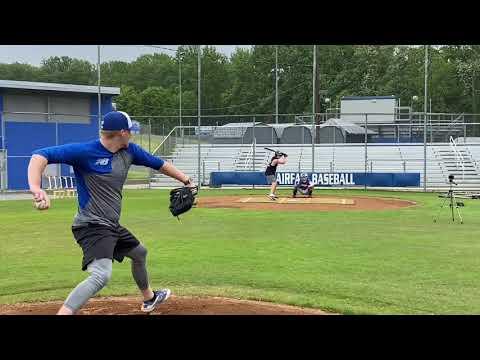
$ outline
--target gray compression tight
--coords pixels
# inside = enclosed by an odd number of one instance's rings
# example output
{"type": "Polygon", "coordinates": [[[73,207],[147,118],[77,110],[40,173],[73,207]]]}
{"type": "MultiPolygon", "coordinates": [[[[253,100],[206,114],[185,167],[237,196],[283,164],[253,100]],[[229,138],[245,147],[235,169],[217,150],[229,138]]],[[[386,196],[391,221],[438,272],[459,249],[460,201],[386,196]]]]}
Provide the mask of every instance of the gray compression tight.
{"type": "MultiPolygon", "coordinates": [[[[112,271],[112,260],[107,258],[103,258],[101,259],[96,259],[89,264],[86,270],[90,273],[89,277],[77,285],[75,289],[70,293],[65,302],[64,305],[74,313],[78,311],[85,303],[105,286],[111,277],[112,271]]],[[[140,290],[144,290],[148,288],[148,277],[146,269],[146,259],[147,251],[141,244],[125,255],[132,259],[132,274],[135,281],[140,290]]]]}
{"type": "Polygon", "coordinates": [[[146,268],[146,263],[147,249],[140,244],[125,255],[130,258],[132,261],[131,265],[132,275],[137,285],[140,290],[144,290],[149,287],[148,276],[146,268]]]}
{"type": "Polygon", "coordinates": [[[107,258],[100,259],[96,259],[88,265],[87,270],[91,275],[89,277],[77,285],[69,295],[63,305],[68,308],[74,313],[80,309],[86,302],[106,285],[111,277],[112,271],[112,260],[107,258]]]}

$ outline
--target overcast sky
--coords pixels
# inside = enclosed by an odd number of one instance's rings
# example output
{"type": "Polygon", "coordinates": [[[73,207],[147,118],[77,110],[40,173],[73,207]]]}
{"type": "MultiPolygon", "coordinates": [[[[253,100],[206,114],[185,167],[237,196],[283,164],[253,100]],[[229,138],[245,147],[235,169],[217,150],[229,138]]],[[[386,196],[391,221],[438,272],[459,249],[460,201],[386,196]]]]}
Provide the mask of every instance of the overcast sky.
{"type": "MultiPolygon", "coordinates": [[[[8,45],[0,45],[0,63],[12,63],[17,62],[35,65],[40,65],[42,59],[52,56],[66,56],[88,60],[93,63],[97,62],[97,45],[67,45],[63,46],[43,45],[18,45],[14,46],[8,45]]],[[[147,47],[140,45],[110,45],[106,46],[102,46],[101,54],[102,62],[114,60],[129,61],[135,60],[139,56],[143,54],[151,54],[157,52],[163,52],[173,54],[171,51],[147,47]]],[[[249,47],[249,45],[215,45],[219,52],[229,56],[235,51],[236,47],[249,47]]],[[[157,45],[172,49],[176,49],[178,45],[157,45]]]]}

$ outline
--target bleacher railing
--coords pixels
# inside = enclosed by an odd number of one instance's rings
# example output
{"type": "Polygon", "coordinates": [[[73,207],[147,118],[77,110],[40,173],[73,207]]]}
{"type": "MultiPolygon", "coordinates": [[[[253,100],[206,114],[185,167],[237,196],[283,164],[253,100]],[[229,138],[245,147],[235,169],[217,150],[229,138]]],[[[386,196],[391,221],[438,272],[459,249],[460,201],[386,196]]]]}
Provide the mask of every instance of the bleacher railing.
{"type": "Polygon", "coordinates": [[[48,186],[46,189],[51,194],[54,199],[67,197],[73,197],[77,196],[77,191],[75,182],[75,178],[71,176],[47,176],[48,186]]]}
{"type": "Polygon", "coordinates": [[[452,149],[454,153],[456,161],[456,166],[460,165],[462,169],[462,179],[464,179],[465,175],[464,159],[463,156],[460,151],[458,151],[456,143],[452,136],[451,138],[450,136],[450,146],[452,149]]]}
{"type": "MultiPolygon", "coordinates": [[[[199,127],[197,116],[184,116],[181,121],[176,117],[151,117],[148,127],[155,135],[162,136],[162,140],[152,151],[155,155],[169,156],[180,161],[179,166],[183,166],[185,170],[204,182],[208,176],[209,162],[219,161],[221,169],[226,164],[226,160],[216,160],[209,149],[225,147],[252,147],[255,141],[257,151],[265,145],[272,147],[292,146],[301,149],[299,158],[295,160],[295,167],[302,171],[336,171],[344,166],[335,151],[345,151],[345,146],[362,153],[362,159],[355,158],[355,166],[350,167],[366,173],[390,168],[403,172],[415,171],[420,172],[424,190],[431,186],[435,187],[440,183],[448,184],[448,173],[440,180],[431,168],[433,164],[439,168],[442,159],[436,159],[432,152],[431,146],[449,146],[451,138],[455,139],[456,149],[463,145],[480,145],[480,114],[453,113],[429,113],[405,111],[398,109],[393,113],[341,113],[335,108],[333,112],[313,114],[279,114],[277,123],[273,114],[233,115],[202,115],[199,127]],[[376,158],[371,146],[383,146],[390,151],[381,158],[376,158]],[[415,158],[410,158],[399,149],[406,146],[422,147],[415,152],[415,158]],[[324,146],[333,146],[333,156],[321,153],[324,146]]],[[[477,186],[480,190],[480,174],[477,186]]],[[[245,161],[253,158],[253,153],[245,161]]]]}

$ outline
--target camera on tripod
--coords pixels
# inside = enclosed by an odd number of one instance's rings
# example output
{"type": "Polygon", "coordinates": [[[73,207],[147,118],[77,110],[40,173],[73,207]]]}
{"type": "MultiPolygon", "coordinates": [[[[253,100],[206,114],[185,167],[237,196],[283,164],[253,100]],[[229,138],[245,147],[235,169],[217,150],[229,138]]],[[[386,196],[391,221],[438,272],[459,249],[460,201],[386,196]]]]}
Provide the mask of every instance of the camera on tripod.
{"type": "Polygon", "coordinates": [[[454,185],[459,185],[453,181],[455,179],[454,175],[450,174],[449,176],[448,174],[448,180],[450,184],[450,188],[447,195],[440,195],[438,196],[444,198],[444,200],[436,216],[433,221],[437,223],[437,218],[440,211],[446,204],[448,198],[448,205],[451,211],[452,221],[455,222],[455,214],[454,209],[455,209],[457,213],[460,220],[460,223],[463,224],[463,220],[460,213],[459,207],[463,207],[465,206],[463,202],[459,201],[458,202],[454,193],[453,186],[454,185]]]}
{"type": "Polygon", "coordinates": [[[453,181],[454,179],[454,175],[451,175],[451,173],[448,177],[449,182],[452,184],[458,185],[453,181]]]}

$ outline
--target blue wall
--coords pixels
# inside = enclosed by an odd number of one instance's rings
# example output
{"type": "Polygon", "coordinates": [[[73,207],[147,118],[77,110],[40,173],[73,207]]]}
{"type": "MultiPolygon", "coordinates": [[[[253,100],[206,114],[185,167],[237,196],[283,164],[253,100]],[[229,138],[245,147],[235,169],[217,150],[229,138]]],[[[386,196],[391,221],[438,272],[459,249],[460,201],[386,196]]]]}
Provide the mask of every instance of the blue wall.
{"type": "MultiPolygon", "coordinates": [[[[59,145],[68,143],[81,142],[93,140],[98,138],[98,120],[96,116],[90,118],[91,124],[67,124],[69,123],[59,124],[59,145]]],[[[113,110],[112,103],[112,96],[104,96],[102,99],[102,105],[101,109],[103,115],[113,110]]],[[[98,98],[96,95],[92,97],[90,108],[90,114],[98,114],[98,98]]],[[[61,175],[66,176],[72,176],[73,172],[71,174],[70,166],[62,164],[61,167],[61,175]]]]}
{"type": "Polygon", "coordinates": [[[55,143],[55,123],[40,123],[8,122],[5,123],[6,136],[6,147],[8,150],[8,156],[30,156],[32,151],[39,148],[54,145],[55,143]]]}
{"type": "MultiPolygon", "coordinates": [[[[12,190],[21,190],[28,189],[27,169],[31,154],[35,150],[39,148],[57,145],[56,140],[56,123],[21,122],[5,122],[6,143],[6,147],[8,151],[8,187],[12,190]]],[[[78,124],[66,123],[58,124],[58,145],[75,142],[80,142],[98,139],[98,123],[97,116],[91,116],[89,124],[78,124]]],[[[102,115],[112,110],[112,96],[102,96],[102,115]]],[[[90,113],[96,115],[98,111],[98,101],[96,95],[92,95],[90,113]]],[[[61,174],[65,176],[70,176],[70,166],[66,165],[61,165],[61,174]]]]}

